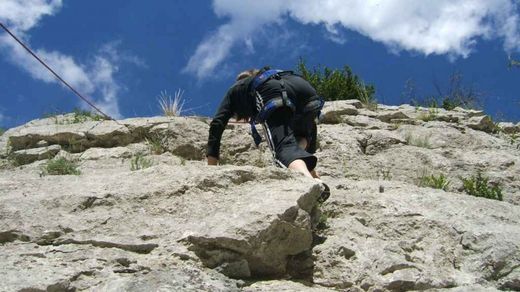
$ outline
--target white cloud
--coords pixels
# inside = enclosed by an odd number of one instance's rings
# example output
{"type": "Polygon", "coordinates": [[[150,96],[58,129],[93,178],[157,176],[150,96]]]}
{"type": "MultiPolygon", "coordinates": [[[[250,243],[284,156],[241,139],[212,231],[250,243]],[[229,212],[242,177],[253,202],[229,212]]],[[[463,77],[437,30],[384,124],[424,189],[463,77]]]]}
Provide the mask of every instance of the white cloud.
{"type": "MultiPolygon", "coordinates": [[[[103,45],[91,60],[81,63],[72,57],[57,51],[50,51],[36,48],[35,53],[68,82],[80,92],[90,98],[101,96],[92,101],[106,113],[115,118],[120,118],[121,116],[118,104],[118,94],[122,88],[114,78],[114,74],[118,72],[118,64],[122,62],[130,62],[140,66],[146,66],[142,61],[135,57],[119,53],[117,49],[119,41],[103,45]]],[[[6,23],[26,44],[29,37],[28,30],[36,26],[43,16],[56,14],[62,5],[62,0],[0,0],[0,21],[6,23]]],[[[0,50],[4,52],[7,60],[26,71],[35,79],[50,83],[59,83],[59,81],[10,37],[4,34],[0,39],[0,50]]],[[[81,106],[86,108],[86,104],[81,101],[81,106]]]]}
{"type": "MultiPolygon", "coordinates": [[[[338,29],[346,29],[355,31],[383,44],[395,51],[403,50],[417,52],[427,55],[434,54],[455,57],[468,57],[479,39],[503,39],[505,51],[519,50],[520,46],[519,17],[517,11],[517,4],[511,0],[444,0],[428,1],[406,0],[274,0],[264,1],[239,0],[213,0],[213,8],[218,17],[229,17],[229,22],[220,27],[214,34],[203,40],[189,61],[185,71],[195,74],[200,78],[211,74],[216,67],[226,59],[237,42],[252,38],[267,25],[276,24],[283,24],[285,19],[290,18],[302,24],[323,24],[330,34],[326,38],[341,44],[345,42],[338,29]]],[[[269,39],[254,39],[258,41],[269,42],[269,39]]]]}
{"type": "Polygon", "coordinates": [[[0,20],[5,24],[12,28],[12,30],[23,32],[28,30],[35,26],[41,19],[43,17],[47,15],[52,15],[60,9],[62,5],[62,0],[2,0],[0,3],[0,20]]]}

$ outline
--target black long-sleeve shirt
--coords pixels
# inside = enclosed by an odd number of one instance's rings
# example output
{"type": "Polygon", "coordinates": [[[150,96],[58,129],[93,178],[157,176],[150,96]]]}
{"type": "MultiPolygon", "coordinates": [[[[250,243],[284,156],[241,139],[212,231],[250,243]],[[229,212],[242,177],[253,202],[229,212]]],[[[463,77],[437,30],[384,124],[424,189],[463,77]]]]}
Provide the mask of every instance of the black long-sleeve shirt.
{"type": "Polygon", "coordinates": [[[221,138],[224,130],[230,118],[234,116],[240,119],[252,117],[255,112],[255,97],[252,95],[251,86],[252,77],[248,77],[236,82],[228,91],[221,102],[219,107],[210,125],[207,149],[207,155],[214,157],[219,158],[221,138]]]}

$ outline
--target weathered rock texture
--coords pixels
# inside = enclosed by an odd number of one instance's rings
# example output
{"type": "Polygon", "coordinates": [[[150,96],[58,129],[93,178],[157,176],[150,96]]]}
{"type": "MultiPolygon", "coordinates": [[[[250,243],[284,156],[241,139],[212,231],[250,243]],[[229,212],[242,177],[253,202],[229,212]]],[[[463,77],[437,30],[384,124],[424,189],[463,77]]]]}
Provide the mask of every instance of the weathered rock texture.
{"type": "Polygon", "coordinates": [[[8,130],[0,139],[0,291],[401,291],[412,290],[475,291],[520,290],[520,173],[519,126],[511,123],[495,124],[481,112],[459,109],[449,111],[400,106],[381,106],[376,110],[365,109],[358,101],[339,101],[326,104],[319,129],[319,170],[332,190],[332,197],[321,207],[316,203],[322,186],[293,172],[271,166],[270,155],[264,144],[258,149],[253,146],[247,124],[231,123],[224,134],[221,161],[228,165],[209,167],[203,162],[209,119],[191,117],[171,118],[140,118],[117,121],[90,121],[74,124],[65,116],[39,120],[8,130]],[[473,175],[480,170],[503,189],[504,202],[468,196],[462,192],[460,177],[473,175]],[[77,161],[81,175],[45,176],[43,169],[48,160],[59,157],[77,161]],[[420,176],[444,174],[450,181],[447,192],[417,186],[420,176]],[[151,161],[151,167],[131,172],[131,164],[138,157],[151,161]]]}

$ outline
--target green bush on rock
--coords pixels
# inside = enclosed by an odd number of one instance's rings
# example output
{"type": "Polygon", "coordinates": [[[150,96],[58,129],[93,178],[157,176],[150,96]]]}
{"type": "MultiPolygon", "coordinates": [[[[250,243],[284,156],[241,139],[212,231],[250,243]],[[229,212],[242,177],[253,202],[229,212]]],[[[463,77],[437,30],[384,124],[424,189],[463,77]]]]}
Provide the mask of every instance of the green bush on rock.
{"type": "Polygon", "coordinates": [[[491,185],[489,182],[489,178],[483,176],[481,172],[479,172],[471,177],[467,178],[461,178],[463,184],[463,188],[466,193],[473,196],[480,197],[502,201],[503,197],[502,194],[502,190],[500,186],[496,185],[491,185]]]}
{"type": "Polygon", "coordinates": [[[77,175],[82,174],[78,168],[79,166],[73,161],[71,161],[63,157],[49,160],[43,167],[42,170],[44,175],[77,175]]]}
{"type": "Polygon", "coordinates": [[[352,71],[350,67],[345,65],[343,69],[341,70],[324,67],[313,68],[312,70],[308,69],[303,59],[300,59],[297,68],[297,73],[303,76],[317,91],[318,95],[322,96],[326,101],[338,100],[357,99],[361,101],[366,105],[370,105],[375,103],[375,87],[371,85],[366,86],[352,71]]]}

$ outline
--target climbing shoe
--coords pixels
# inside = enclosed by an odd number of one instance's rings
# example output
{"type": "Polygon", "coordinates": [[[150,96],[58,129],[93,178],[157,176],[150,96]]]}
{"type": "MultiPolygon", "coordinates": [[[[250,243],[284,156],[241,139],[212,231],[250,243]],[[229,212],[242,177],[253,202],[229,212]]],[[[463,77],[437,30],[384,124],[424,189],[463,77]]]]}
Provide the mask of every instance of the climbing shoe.
{"type": "Polygon", "coordinates": [[[320,195],[320,197],[318,199],[318,203],[322,203],[326,201],[330,196],[330,190],[329,186],[322,181],[321,180],[317,180],[323,185],[324,189],[320,195]]]}

